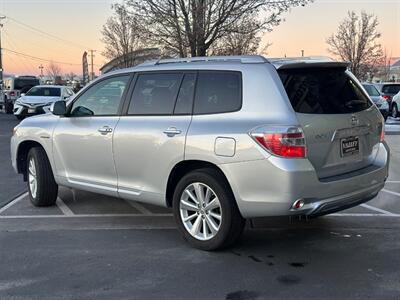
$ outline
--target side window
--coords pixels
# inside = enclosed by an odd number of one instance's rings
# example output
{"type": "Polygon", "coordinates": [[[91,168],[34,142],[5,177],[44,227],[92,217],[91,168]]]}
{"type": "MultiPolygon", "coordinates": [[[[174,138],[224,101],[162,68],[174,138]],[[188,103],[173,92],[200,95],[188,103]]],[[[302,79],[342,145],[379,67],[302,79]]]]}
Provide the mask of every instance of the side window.
{"type": "Polygon", "coordinates": [[[173,113],[175,102],[182,78],[182,74],[176,73],[167,73],[163,74],[140,74],[137,79],[128,112],[129,115],[168,115],[173,113]]]}
{"type": "Polygon", "coordinates": [[[181,85],[176,103],[175,105],[174,114],[190,114],[192,113],[192,109],[194,90],[195,86],[196,74],[185,74],[184,78],[181,85]]]}
{"type": "Polygon", "coordinates": [[[71,109],[70,116],[88,116],[117,115],[124,91],[129,81],[129,75],[114,77],[99,82],[88,89],[74,102],[71,109]]]}
{"type": "Polygon", "coordinates": [[[242,85],[241,74],[238,72],[211,72],[200,72],[198,77],[194,110],[194,114],[203,114],[220,113],[238,111],[241,107],[242,102],[241,89],[241,83],[242,85]]]}

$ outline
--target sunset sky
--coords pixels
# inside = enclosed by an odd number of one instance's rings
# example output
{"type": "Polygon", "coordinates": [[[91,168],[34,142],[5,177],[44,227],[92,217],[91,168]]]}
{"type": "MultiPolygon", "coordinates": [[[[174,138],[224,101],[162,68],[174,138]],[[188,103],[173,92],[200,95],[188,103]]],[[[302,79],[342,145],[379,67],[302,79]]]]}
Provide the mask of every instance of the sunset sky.
{"type": "MultiPolygon", "coordinates": [[[[95,58],[95,72],[107,61],[101,54],[104,45],[100,42],[102,25],[111,14],[111,4],[119,1],[113,0],[0,0],[0,14],[9,17],[4,22],[2,38],[3,48],[8,49],[3,52],[4,72],[8,74],[23,74],[36,75],[40,74],[39,65],[47,66],[47,62],[16,55],[9,51],[14,51],[49,60],[58,61],[64,73],[73,72],[81,76],[81,58],[84,50],[96,49],[95,58]],[[38,29],[45,33],[40,33],[29,28],[25,25],[38,29]]],[[[335,31],[340,21],[345,17],[348,10],[353,10],[358,12],[362,10],[377,15],[380,23],[379,29],[382,34],[381,42],[388,54],[394,57],[400,57],[400,0],[317,0],[304,7],[294,8],[284,15],[285,21],[271,32],[264,35],[263,43],[272,43],[267,55],[273,57],[285,56],[300,56],[302,48],[306,55],[329,55],[325,41],[327,37],[335,31]]]]}

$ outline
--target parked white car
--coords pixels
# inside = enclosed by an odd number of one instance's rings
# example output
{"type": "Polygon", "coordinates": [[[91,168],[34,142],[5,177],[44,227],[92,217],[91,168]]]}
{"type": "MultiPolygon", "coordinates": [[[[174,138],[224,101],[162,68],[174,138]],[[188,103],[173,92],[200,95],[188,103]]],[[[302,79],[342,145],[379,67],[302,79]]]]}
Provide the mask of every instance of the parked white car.
{"type": "Polygon", "coordinates": [[[395,95],[393,96],[392,101],[392,117],[396,118],[399,117],[400,99],[400,91],[395,95]]]}
{"type": "Polygon", "coordinates": [[[61,86],[40,85],[32,88],[25,94],[21,94],[21,97],[15,101],[14,106],[14,114],[18,119],[22,119],[28,116],[47,113],[50,112],[50,108],[51,104],[57,101],[63,100],[65,101],[75,94],[69,87],[61,86]]]}

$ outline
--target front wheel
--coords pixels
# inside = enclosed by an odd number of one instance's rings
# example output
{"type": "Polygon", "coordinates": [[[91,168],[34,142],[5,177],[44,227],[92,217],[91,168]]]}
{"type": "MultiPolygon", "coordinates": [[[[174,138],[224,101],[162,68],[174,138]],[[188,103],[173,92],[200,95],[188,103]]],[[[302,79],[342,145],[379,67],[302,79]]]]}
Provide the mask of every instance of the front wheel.
{"type": "Polygon", "coordinates": [[[50,206],[55,204],[57,198],[58,190],[58,186],[55,181],[54,178],[50,163],[45,152],[43,148],[39,147],[34,147],[29,150],[27,161],[27,168],[28,188],[29,196],[31,203],[35,206],[50,206]]]}
{"type": "Polygon", "coordinates": [[[245,222],[238,209],[232,192],[229,185],[226,180],[218,171],[211,169],[203,169],[191,172],[183,177],[178,184],[175,190],[173,200],[173,209],[176,222],[180,231],[185,239],[194,247],[204,250],[215,250],[227,247],[234,243],[240,236],[244,228],[245,222]]]}

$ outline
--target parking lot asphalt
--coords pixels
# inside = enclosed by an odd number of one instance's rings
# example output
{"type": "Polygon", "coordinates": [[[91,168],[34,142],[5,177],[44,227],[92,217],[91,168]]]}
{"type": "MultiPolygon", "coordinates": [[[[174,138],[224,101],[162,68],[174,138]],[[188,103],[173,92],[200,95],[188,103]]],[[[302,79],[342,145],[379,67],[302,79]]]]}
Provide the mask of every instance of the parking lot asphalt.
{"type": "Polygon", "coordinates": [[[366,299],[400,299],[400,135],[400,120],[390,120],[387,124],[387,140],[391,149],[390,175],[384,189],[377,197],[365,204],[339,213],[307,221],[290,220],[286,218],[258,219],[248,221],[245,232],[240,243],[233,248],[218,252],[209,253],[190,248],[180,237],[169,209],[152,206],[65,188],[61,188],[56,206],[48,208],[35,208],[29,202],[26,193],[19,195],[25,188],[21,178],[13,174],[9,162],[2,155],[9,156],[9,134],[16,121],[0,113],[1,135],[8,125],[8,134],[0,136],[1,169],[0,174],[1,199],[5,199],[0,207],[0,299],[73,299],[77,298],[98,299],[106,298],[139,299],[305,299],[366,299]],[[15,186],[8,183],[15,181],[15,186]]]}

